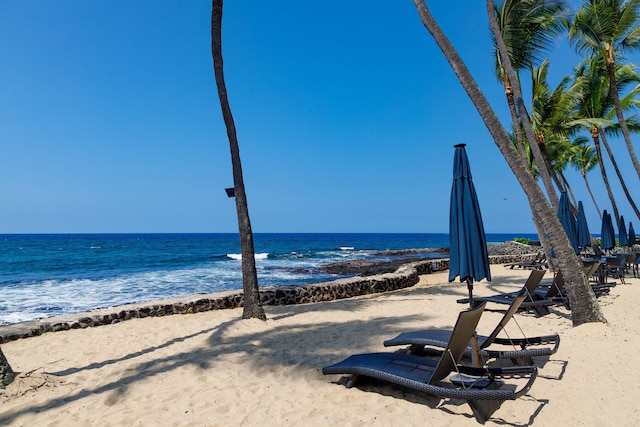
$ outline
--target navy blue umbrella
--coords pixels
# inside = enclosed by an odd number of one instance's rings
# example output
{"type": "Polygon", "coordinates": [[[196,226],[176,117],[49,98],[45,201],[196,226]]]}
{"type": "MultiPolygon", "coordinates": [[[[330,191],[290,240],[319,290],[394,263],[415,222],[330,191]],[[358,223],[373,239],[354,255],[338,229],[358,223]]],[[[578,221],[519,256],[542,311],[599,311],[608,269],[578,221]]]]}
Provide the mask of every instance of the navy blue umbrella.
{"type": "Polygon", "coordinates": [[[635,243],[636,238],[635,231],[634,231],[632,223],[630,221],[629,225],[628,234],[628,242],[629,246],[633,246],[635,243]]]}
{"type": "Polygon", "coordinates": [[[450,268],[449,279],[451,283],[458,275],[461,282],[466,281],[468,286],[470,303],[473,307],[472,295],[473,281],[479,281],[483,279],[491,280],[487,246],[483,223],[475,189],[473,183],[469,163],[465,149],[465,144],[459,144],[454,146],[453,180],[450,203],[450,268]]]}
{"type": "Polygon", "coordinates": [[[613,227],[610,214],[609,215],[605,209],[603,213],[603,218],[601,232],[601,241],[600,245],[601,249],[606,250],[612,249],[615,245],[615,240],[613,227]]]}
{"type": "Polygon", "coordinates": [[[579,247],[585,248],[591,244],[591,236],[584,211],[583,205],[580,200],[578,203],[578,214],[576,222],[577,228],[577,243],[579,247]]]}
{"type": "Polygon", "coordinates": [[[559,203],[557,215],[568,237],[572,247],[577,254],[579,252],[577,240],[576,221],[573,215],[570,210],[567,196],[565,192],[562,192],[559,203]]]}
{"type": "Polygon", "coordinates": [[[619,246],[624,247],[628,246],[628,239],[627,232],[625,224],[624,217],[620,215],[620,220],[618,225],[619,235],[619,246]]]}

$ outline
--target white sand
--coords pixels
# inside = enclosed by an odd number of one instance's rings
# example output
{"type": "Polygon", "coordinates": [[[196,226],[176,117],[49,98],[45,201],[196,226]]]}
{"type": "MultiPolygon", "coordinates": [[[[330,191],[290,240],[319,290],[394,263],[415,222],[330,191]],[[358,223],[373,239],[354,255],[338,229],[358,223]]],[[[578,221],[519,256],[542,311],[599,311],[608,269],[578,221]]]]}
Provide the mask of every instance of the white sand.
{"type": "MultiPolygon", "coordinates": [[[[469,406],[459,401],[440,400],[390,386],[367,384],[349,389],[335,383],[340,376],[322,376],[321,368],[356,352],[389,351],[381,343],[401,331],[437,327],[452,327],[459,311],[466,307],[454,301],[466,295],[466,285],[447,283],[445,272],[421,277],[421,283],[410,289],[340,301],[297,306],[265,307],[269,321],[243,320],[239,309],[155,318],[137,319],[109,326],[45,334],[38,337],[6,343],[1,347],[19,376],[6,390],[0,391],[0,424],[32,426],[175,426],[266,426],[477,425],[469,406]]],[[[640,360],[640,279],[630,279],[599,300],[609,323],[572,326],[567,309],[553,306],[551,314],[538,319],[530,314],[517,314],[518,325],[529,336],[559,332],[562,340],[558,353],[537,361],[541,373],[529,393],[520,399],[503,403],[486,425],[587,426],[621,426],[640,425],[640,370],[637,365],[640,360]]],[[[529,273],[492,266],[493,282],[475,284],[475,296],[520,289],[529,273]]],[[[485,311],[478,327],[479,334],[491,332],[501,314],[485,311]]],[[[507,329],[511,337],[523,336],[513,321],[507,329]]]]}

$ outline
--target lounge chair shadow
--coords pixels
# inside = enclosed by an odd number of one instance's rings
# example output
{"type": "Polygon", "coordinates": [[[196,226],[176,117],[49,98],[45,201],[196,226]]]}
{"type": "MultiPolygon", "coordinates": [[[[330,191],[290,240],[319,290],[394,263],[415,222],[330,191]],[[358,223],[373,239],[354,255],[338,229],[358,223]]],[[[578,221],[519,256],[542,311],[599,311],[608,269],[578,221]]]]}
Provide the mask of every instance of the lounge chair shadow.
{"type": "MultiPolygon", "coordinates": [[[[560,381],[564,377],[568,365],[568,361],[553,359],[548,359],[544,364],[545,370],[540,372],[538,377],[541,379],[560,381]]],[[[536,362],[536,366],[541,367],[536,362]]]]}
{"type": "MultiPolygon", "coordinates": [[[[522,403],[535,402],[535,409],[526,411],[521,408],[518,412],[518,417],[523,419],[519,422],[507,421],[500,417],[495,415],[505,402],[487,401],[476,401],[474,404],[474,411],[480,411],[485,417],[490,418],[493,424],[517,427],[527,427],[533,425],[537,416],[541,413],[544,408],[550,401],[546,399],[538,399],[530,394],[526,394],[520,398],[522,403]]],[[[454,416],[462,416],[470,420],[474,420],[475,416],[467,411],[466,412],[464,406],[466,402],[462,400],[451,399],[442,401],[443,402],[436,408],[454,416]],[[451,409],[454,407],[462,407],[462,412],[451,409]]]]}

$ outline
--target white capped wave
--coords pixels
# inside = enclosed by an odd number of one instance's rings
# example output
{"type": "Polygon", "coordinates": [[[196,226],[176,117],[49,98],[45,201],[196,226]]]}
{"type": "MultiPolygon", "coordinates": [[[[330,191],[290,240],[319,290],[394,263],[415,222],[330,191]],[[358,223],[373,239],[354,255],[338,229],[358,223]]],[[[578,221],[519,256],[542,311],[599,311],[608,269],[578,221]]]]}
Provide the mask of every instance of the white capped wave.
{"type": "Polygon", "coordinates": [[[345,246],[343,247],[339,247],[340,250],[345,251],[352,251],[356,248],[353,247],[345,246]]]}
{"type": "MultiPolygon", "coordinates": [[[[257,253],[259,254],[254,254],[255,259],[258,260],[263,260],[268,258],[268,253],[257,253]]],[[[242,260],[242,254],[227,254],[227,258],[228,257],[235,260],[242,260]]]]}

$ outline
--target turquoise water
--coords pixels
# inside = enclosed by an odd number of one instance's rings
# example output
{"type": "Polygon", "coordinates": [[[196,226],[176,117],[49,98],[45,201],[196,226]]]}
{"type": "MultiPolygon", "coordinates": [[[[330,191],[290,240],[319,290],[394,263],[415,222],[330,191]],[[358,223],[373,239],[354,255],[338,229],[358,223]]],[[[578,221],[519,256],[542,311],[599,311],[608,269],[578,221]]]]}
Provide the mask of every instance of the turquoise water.
{"type": "MultiPolygon", "coordinates": [[[[38,318],[68,314],[98,308],[159,299],[230,290],[241,289],[242,285],[239,238],[237,234],[67,234],[63,235],[0,235],[0,325],[38,318]]],[[[333,280],[341,276],[329,275],[317,268],[322,265],[341,261],[378,258],[377,252],[385,250],[420,248],[440,248],[449,244],[448,234],[279,234],[257,233],[254,237],[259,286],[296,285],[333,280]]],[[[502,243],[515,237],[537,237],[530,234],[487,234],[487,243],[502,243]]]]}

